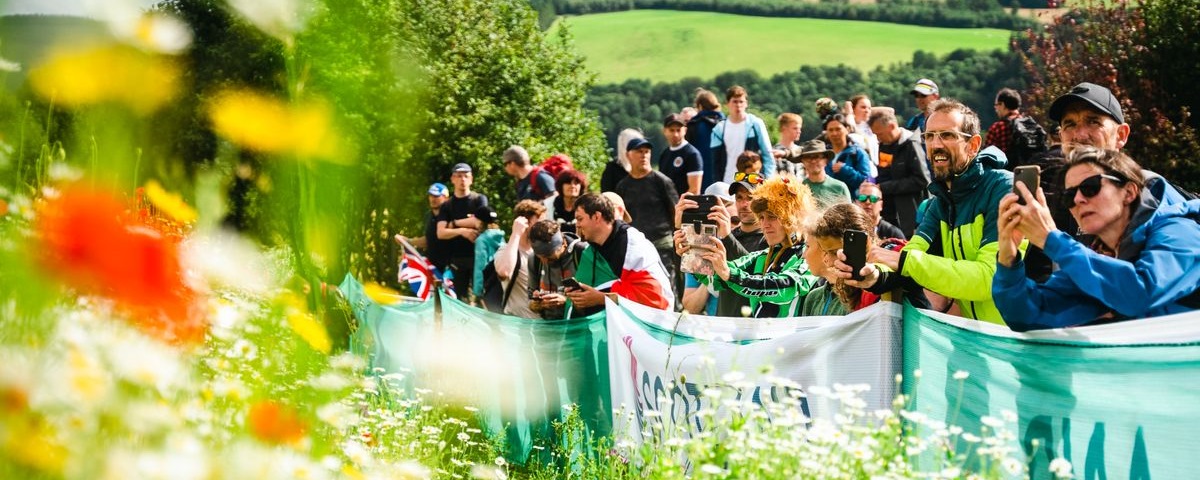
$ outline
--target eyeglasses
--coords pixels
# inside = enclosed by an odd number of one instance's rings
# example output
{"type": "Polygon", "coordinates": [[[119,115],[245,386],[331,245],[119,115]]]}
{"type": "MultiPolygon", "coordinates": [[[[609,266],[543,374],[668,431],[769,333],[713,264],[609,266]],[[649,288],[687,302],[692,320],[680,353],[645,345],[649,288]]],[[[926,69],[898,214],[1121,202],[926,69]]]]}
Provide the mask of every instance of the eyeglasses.
{"type": "Polygon", "coordinates": [[[973,136],[953,130],[943,130],[941,131],[936,131],[924,132],[922,135],[923,140],[927,143],[936,138],[940,139],[942,143],[951,143],[963,139],[969,138],[973,136]]]}
{"type": "Polygon", "coordinates": [[[1085,198],[1091,198],[1097,195],[1100,191],[1102,187],[1102,179],[1107,179],[1118,185],[1123,185],[1127,180],[1116,176],[1105,174],[1098,174],[1087,178],[1080,182],[1077,186],[1064,189],[1062,198],[1065,207],[1069,209],[1075,206],[1075,202],[1076,192],[1082,193],[1085,198]]]}
{"type": "Polygon", "coordinates": [[[865,203],[871,203],[873,204],[881,201],[881,197],[876,195],[859,194],[856,198],[858,202],[865,203]]]}
{"type": "Polygon", "coordinates": [[[739,182],[744,181],[753,185],[757,185],[763,183],[765,179],[762,175],[758,173],[754,173],[736,172],[734,176],[734,181],[739,182]]]}

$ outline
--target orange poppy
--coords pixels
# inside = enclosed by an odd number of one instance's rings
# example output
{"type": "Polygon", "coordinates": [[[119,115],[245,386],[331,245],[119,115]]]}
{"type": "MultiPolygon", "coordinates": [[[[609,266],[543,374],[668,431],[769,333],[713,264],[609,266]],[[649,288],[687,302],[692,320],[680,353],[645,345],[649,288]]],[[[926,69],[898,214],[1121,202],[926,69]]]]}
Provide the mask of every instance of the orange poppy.
{"type": "Polygon", "coordinates": [[[44,265],[73,287],[85,293],[102,295],[112,299],[129,312],[138,325],[152,334],[169,341],[188,343],[203,342],[205,330],[203,316],[193,313],[193,292],[184,284],[177,245],[154,230],[129,221],[123,203],[110,193],[76,186],[66,188],[60,196],[47,201],[39,213],[38,230],[43,245],[41,249],[44,265]]]}
{"type": "Polygon", "coordinates": [[[246,423],[255,437],[266,442],[278,444],[296,444],[305,437],[306,427],[304,422],[294,410],[284,405],[268,400],[264,400],[256,403],[250,407],[246,423]]]}

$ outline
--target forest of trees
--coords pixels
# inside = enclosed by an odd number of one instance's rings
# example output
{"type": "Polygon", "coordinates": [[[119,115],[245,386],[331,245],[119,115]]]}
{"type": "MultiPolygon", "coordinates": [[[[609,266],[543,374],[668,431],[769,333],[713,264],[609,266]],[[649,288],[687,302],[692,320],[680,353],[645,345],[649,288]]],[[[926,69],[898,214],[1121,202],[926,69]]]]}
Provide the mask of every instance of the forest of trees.
{"type": "Polygon", "coordinates": [[[960,28],[994,28],[1017,30],[1035,26],[1035,21],[1016,15],[1008,6],[1043,8],[1047,6],[1047,0],[937,0],[881,0],[876,3],[852,3],[841,1],[804,2],[787,0],[529,0],[537,12],[543,28],[548,27],[558,15],[578,15],[641,9],[657,9],[712,12],[769,17],[795,17],[870,21],[929,26],[960,28]]]}

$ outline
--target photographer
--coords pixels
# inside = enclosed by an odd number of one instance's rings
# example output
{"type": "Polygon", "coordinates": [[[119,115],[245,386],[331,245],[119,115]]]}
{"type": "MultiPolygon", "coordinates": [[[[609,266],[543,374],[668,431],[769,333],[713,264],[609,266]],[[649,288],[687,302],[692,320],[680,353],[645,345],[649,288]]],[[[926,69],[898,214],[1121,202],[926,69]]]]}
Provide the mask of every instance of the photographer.
{"type": "Polygon", "coordinates": [[[533,224],[529,231],[529,238],[534,256],[529,261],[530,282],[530,308],[544,319],[573,318],[579,316],[564,294],[564,280],[575,277],[579,256],[588,245],[572,233],[560,231],[560,226],[555,220],[543,220],[533,224]]]}
{"type": "MultiPolygon", "coordinates": [[[[716,236],[725,248],[727,260],[733,260],[766,248],[758,219],[750,207],[753,192],[763,181],[763,176],[755,174],[737,176],[738,180],[725,190],[723,183],[717,183],[706,190],[706,194],[715,195],[723,201],[732,200],[733,212],[726,208],[713,208],[707,219],[716,225],[716,236]]],[[[750,300],[730,290],[723,290],[716,292],[690,275],[695,283],[690,298],[687,288],[684,295],[685,308],[694,314],[704,310],[708,295],[717,295],[717,305],[714,315],[732,317],[745,316],[744,310],[750,307],[750,300]]],[[[684,196],[676,206],[676,226],[682,226],[683,211],[698,208],[695,199],[684,196]]],[[[689,247],[684,230],[679,228],[674,236],[676,251],[680,256],[687,252],[689,247]]]]}

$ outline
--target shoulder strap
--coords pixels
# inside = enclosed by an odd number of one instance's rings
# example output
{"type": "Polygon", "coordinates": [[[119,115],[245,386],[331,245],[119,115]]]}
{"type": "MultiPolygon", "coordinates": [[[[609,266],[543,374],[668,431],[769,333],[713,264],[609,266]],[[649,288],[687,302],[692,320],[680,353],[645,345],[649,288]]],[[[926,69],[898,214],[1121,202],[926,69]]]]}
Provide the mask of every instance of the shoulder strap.
{"type": "Polygon", "coordinates": [[[505,308],[510,297],[522,264],[524,260],[523,256],[518,247],[518,251],[517,253],[518,257],[517,262],[512,271],[507,285],[504,290],[503,299],[500,307],[502,312],[504,308],[505,308]]]}

